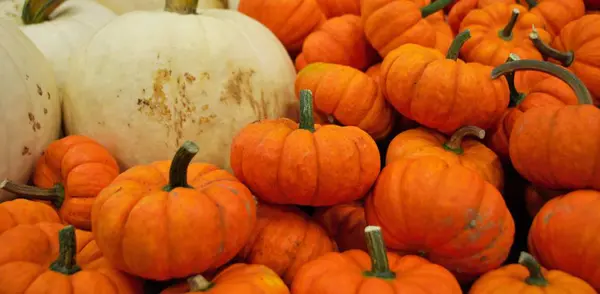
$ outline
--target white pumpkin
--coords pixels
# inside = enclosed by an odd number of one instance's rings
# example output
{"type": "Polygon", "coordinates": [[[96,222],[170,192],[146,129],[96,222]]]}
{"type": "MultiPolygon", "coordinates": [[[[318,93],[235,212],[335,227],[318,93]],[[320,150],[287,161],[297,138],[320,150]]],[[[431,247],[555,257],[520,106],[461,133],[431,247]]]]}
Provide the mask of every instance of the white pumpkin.
{"type": "MultiPolygon", "coordinates": [[[[122,14],[133,11],[147,11],[162,10],[165,6],[165,0],[95,0],[98,2],[109,8],[119,15],[122,14]]],[[[197,9],[224,8],[228,8],[228,2],[234,1],[236,0],[199,0],[198,3],[197,9]]]]}
{"type": "MultiPolygon", "coordinates": [[[[0,19],[0,63],[2,67],[0,73],[0,183],[5,179],[10,179],[18,183],[27,183],[35,163],[45,147],[53,140],[58,138],[61,116],[60,106],[55,82],[51,66],[38,49],[19,29],[16,25],[6,20],[0,19]]],[[[0,190],[0,201],[9,199],[11,195],[0,190]]]]}
{"type": "MultiPolygon", "coordinates": [[[[21,30],[34,42],[54,68],[59,93],[61,97],[69,66],[69,59],[73,51],[83,45],[97,30],[116,17],[112,11],[92,0],[68,0],[61,4],[62,0],[30,0],[32,7],[42,7],[38,4],[57,2],[58,6],[55,10],[47,9],[41,13],[49,19],[38,23],[23,22],[22,15],[24,0],[0,0],[0,17],[9,18],[21,26],[21,30]]],[[[32,11],[33,15],[38,11],[32,11]]]]}
{"type": "MultiPolygon", "coordinates": [[[[64,118],[67,134],[82,134],[95,139],[108,148],[124,168],[159,160],[170,159],[178,147],[186,140],[192,140],[199,144],[201,150],[193,160],[211,163],[229,169],[229,154],[232,139],[242,127],[256,120],[286,116],[297,118],[297,100],[294,94],[295,70],[291,60],[282,44],[265,26],[236,11],[210,8],[191,15],[162,11],[135,11],[120,16],[100,30],[81,51],[74,55],[64,103],[64,118]]],[[[194,4],[193,0],[172,0],[168,3],[187,2],[194,4]]]]}

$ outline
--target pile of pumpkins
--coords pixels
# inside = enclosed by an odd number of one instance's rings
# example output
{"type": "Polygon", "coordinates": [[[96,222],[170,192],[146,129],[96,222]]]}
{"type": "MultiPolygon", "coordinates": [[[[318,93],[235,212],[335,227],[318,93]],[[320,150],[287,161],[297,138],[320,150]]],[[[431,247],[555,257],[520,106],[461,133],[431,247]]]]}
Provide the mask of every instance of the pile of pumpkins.
{"type": "Polygon", "coordinates": [[[597,2],[580,0],[238,0],[221,1],[175,0],[0,0],[0,60],[2,64],[0,126],[5,140],[0,147],[0,293],[262,293],[266,294],[435,293],[540,293],[544,291],[585,294],[600,292],[600,125],[600,16],[597,2]],[[525,223],[515,215],[527,210],[525,223]],[[525,228],[526,238],[515,233],[525,228]],[[528,183],[519,191],[518,181],[528,183]]]}

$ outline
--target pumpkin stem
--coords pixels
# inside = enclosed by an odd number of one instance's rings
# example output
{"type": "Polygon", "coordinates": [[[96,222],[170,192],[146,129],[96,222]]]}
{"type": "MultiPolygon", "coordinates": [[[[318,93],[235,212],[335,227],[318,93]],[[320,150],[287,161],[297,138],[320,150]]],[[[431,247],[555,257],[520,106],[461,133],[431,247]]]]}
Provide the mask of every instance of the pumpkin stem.
{"type": "Polygon", "coordinates": [[[196,275],[187,279],[187,282],[189,289],[190,292],[201,292],[206,291],[213,287],[214,285],[215,284],[209,281],[201,275],[196,275]]]}
{"type": "Polygon", "coordinates": [[[570,86],[578,98],[580,104],[592,104],[592,99],[590,93],[581,80],[568,70],[562,67],[549,62],[534,60],[519,60],[502,64],[493,69],[491,74],[492,80],[512,72],[523,70],[531,70],[543,72],[550,74],[562,80],[570,86]]]}
{"type": "Polygon", "coordinates": [[[384,242],[383,236],[381,230],[380,226],[367,226],[364,231],[368,252],[371,259],[372,265],[372,270],[364,273],[365,276],[374,277],[385,279],[394,279],[396,276],[396,274],[390,270],[388,261],[386,248],[384,242]]]}
{"type": "Polygon", "coordinates": [[[466,29],[465,31],[461,32],[458,34],[456,36],[453,40],[447,52],[446,59],[457,60],[458,56],[459,56],[460,50],[466,41],[471,38],[470,30],[466,29]]]}
{"type": "Polygon", "coordinates": [[[313,105],[313,95],[311,91],[307,89],[302,89],[304,90],[300,90],[300,111],[299,128],[302,129],[307,130],[311,132],[315,132],[314,124],[313,105]]]}
{"type": "Polygon", "coordinates": [[[463,140],[465,136],[475,136],[480,139],[484,139],[485,135],[485,130],[482,129],[476,126],[465,126],[455,131],[451,138],[447,142],[442,145],[444,149],[455,153],[459,155],[463,154],[464,151],[461,145],[463,140]]]}
{"type": "Polygon", "coordinates": [[[71,275],[81,270],[81,268],[77,265],[76,260],[76,238],[75,229],[72,225],[68,225],[59,231],[59,255],[57,259],[50,265],[49,269],[53,271],[61,273],[67,275],[71,275]]]}
{"type": "Polygon", "coordinates": [[[560,62],[563,66],[568,67],[574,62],[575,57],[573,51],[568,51],[566,52],[560,51],[551,47],[538,37],[540,36],[534,26],[531,32],[530,31],[529,37],[532,41],[537,50],[545,57],[549,57],[556,60],[560,62]]]}
{"type": "Polygon", "coordinates": [[[190,141],[186,141],[177,151],[171,163],[169,174],[169,183],[162,190],[169,192],[175,189],[180,187],[187,188],[191,188],[187,181],[187,177],[188,167],[192,160],[195,155],[199,152],[199,148],[194,142],[190,141]]]}
{"type": "Polygon", "coordinates": [[[529,7],[529,9],[531,9],[537,6],[538,4],[536,0],[525,0],[525,1],[529,7]]]}
{"type": "Polygon", "coordinates": [[[529,272],[529,277],[526,278],[525,282],[530,285],[543,287],[548,285],[548,282],[543,275],[540,264],[537,262],[533,256],[526,252],[521,252],[519,258],[518,263],[527,268],[529,272]]]}
{"type": "Polygon", "coordinates": [[[0,184],[0,189],[19,195],[19,198],[27,199],[32,200],[38,200],[47,201],[51,202],[54,207],[58,209],[62,207],[65,197],[65,191],[64,186],[60,183],[56,184],[53,188],[47,189],[21,184],[15,183],[5,178],[0,184]]]}
{"type": "Polygon", "coordinates": [[[173,12],[184,15],[195,14],[197,9],[198,4],[198,0],[166,0],[164,10],[168,12],[173,12]]]}
{"type": "Polygon", "coordinates": [[[502,39],[506,41],[508,41],[512,40],[513,34],[512,36],[512,32],[517,22],[520,12],[516,7],[512,11],[511,17],[509,21],[505,27],[503,29],[498,32],[498,36],[502,39]]]}
{"type": "MultiPolygon", "coordinates": [[[[506,74],[505,78],[506,77],[510,92],[510,107],[514,107],[518,105],[523,101],[526,96],[525,94],[521,93],[516,89],[515,82],[515,74],[516,73],[513,72],[506,74]]],[[[511,62],[513,61],[520,60],[519,56],[513,53],[510,53],[507,62],[511,62]]]]}
{"type": "Polygon", "coordinates": [[[422,18],[425,18],[443,9],[453,1],[454,0],[437,0],[432,3],[428,5],[421,8],[421,12],[422,18]]]}
{"type": "Polygon", "coordinates": [[[50,15],[66,0],[26,0],[24,3],[22,12],[21,19],[25,25],[36,24],[43,22],[48,20],[50,15]]]}

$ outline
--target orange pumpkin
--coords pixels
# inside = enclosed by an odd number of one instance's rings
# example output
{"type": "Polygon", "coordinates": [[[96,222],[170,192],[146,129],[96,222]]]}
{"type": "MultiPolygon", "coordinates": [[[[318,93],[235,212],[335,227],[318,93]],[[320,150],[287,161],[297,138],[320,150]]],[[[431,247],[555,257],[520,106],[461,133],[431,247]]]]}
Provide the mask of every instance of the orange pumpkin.
{"type": "Polygon", "coordinates": [[[546,41],[552,40],[550,34],[541,28],[544,28],[544,20],[532,13],[528,12],[524,6],[518,5],[509,5],[501,3],[496,3],[482,8],[471,11],[463,20],[460,27],[461,32],[467,29],[471,31],[472,37],[462,47],[460,51],[466,62],[476,62],[492,66],[496,66],[505,62],[511,52],[525,59],[536,59],[541,60],[542,56],[529,39],[529,34],[532,30],[532,26],[537,27],[541,38],[546,41]]]}
{"type": "Polygon", "coordinates": [[[483,139],[486,133],[483,129],[473,126],[466,126],[459,129],[449,138],[432,130],[424,128],[418,128],[405,131],[399,134],[390,142],[386,156],[386,164],[406,158],[416,158],[426,156],[435,156],[442,159],[450,165],[458,164],[474,171],[499,190],[502,191],[504,182],[504,177],[502,165],[497,155],[483,144],[475,140],[469,139],[465,139],[466,136],[471,136],[483,139]]]}
{"type": "Polygon", "coordinates": [[[405,293],[458,294],[462,293],[458,283],[451,273],[439,265],[431,263],[425,259],[414,255],[400,256],[393,253],[387,253],[380,227],[369,226],[364,229],[368,254],[360,250],[350,250],[343,253],[329,253],[304,265],[298,273],[292,285],[292,293],[297,294],[340,294],[371,293],[386,294],[405,293]]]}
{"type": "Polygon", "coordinates": [[[320,6],[321,10],[327,18],[331,18],[349,14],[354,15],[360,16],[360,0],[317,0],[317,2],[320,6]]]}
{"type": "Polygon", "coordinates": [[[531,217],[535,217],[536,215],[546,202],[556,197],[561,196],[568,192],[562,191],[558,191],[545,189],[531,185],[527,185],[525,192],[525,199],[526,207],[528,212],[531,217]]]}
{"type": "Polygon", "coordinates": [[[372,78],[378,85],[379,83],[381,67],[381,63],[377,63],[368,68],[365,72],[365,74],[372,78]]]}
{"type": "Polygon", "coordinates": [[[308,90],[300,90],[300,122],[296,123],[286,118],[264,120],[247,125],[233,139],[231,153],[231,165],[235,176],[248,186],[259,199],[269,203],[320,206],[328,206],[353,201],[363,197],[368,191],[376,179],[380,169],[380,156],[376,143],[366,132],[355,126],[319,125],[313,124],[312,92],[308,90]]]}
{"type": "MultiPolygon", "coordinates": [[[[427,22],[432,26],[436,34],[436,44],[432,47],[439,50],[439,51],[444,53],[447,52],[455,36],[455,35],[448,23],[447,23],[445,15],[442,11],[437,11],[439,12],[433,14],[426,18],[427,22]]],[[[435,1],[441,1],[437,0],[435,1]]]]}
{"type": "Polygon", "coordinates": [[[367,225],[364,210],[364,205],[357,201],[349,203],[341,204],[335,206],[320,208],[316,210],[312,217],[316,222],[320,224],[335,241],[340,251],[344,251],[354,249],[366,250],[366,246],[364,240],[364,229],[367,225]]]}
{"type": "Polygon", "coordinates": [[[291,206],[270,205],[261,203],[258,208],[257,223],[250,239],[239,253],[238,260],[248,263],[265,265],[270,268],[281,277],[289,286],[298,270],[302,265],[328,252],[337,250],[335,242],[330,238],[325,230],[297,207],[291,206]]]}
{"type": "Polygon", "coordinates": [[[128,294],[143,293],[141,283],[135,279],[114,269],[102,257],[102,253],[98,250],[90,232],[77,230],[71,225],[65,227],[57,223],[39,223],[32,225],[20,225],[6,231],[0,235],[0,282],[2,293],[71,293],[75,294],[118,293],[128,294]]]}
{"type": "Polygon", "coordinates": [[[192,142],[186,141],[177,152],[172,161],[163,161],[133,167],[121,174],[99,194],[92,211],[92,223],[94,236],[105,257],[116,267],[124,271],[147,279],[162,280],[185,277],[221,266],[234,257],[250,237],[256,218],[256,204],[251,192],[231,174],[211,164],[199,163],[190,163],[199,148],[192,142]]]}
{"type": "Polygon", "coordinates": [[[463,20],[471,10],[480,9],[486,6],[497,3],[514,4],[516,0],[461,0],[456,2],[452,7],[448,13],[447,17],[447,21],[453,32],[458,33],[460,30],[460,25],[463,20]]]}
{"type": "Polygon", "coordinates": [[[470,289],[469,294],[507,293],[535,294],[540,293],[588,294],[595,294],[597,293],[589,284],[582,280],[567,273],[557,270],[547,270],[541,267],[539,263],[529,254],[525,252],[521,252],[518,264],[510,264],[499,269],[488,272],[476,281],[470,289]]]}
{"type": "Polygon", "coordinates": [[[424,156],[416,158],[407,158],[395,161],[385,166],[379,177],[371,195],[366,198],[365,211],[368,224],[381,226],[386,236],[388,248],[395,250],[403,254],[417,254],[425,257],[432,262],[443,266],[454,273],[461,281],[467,282],[484,273],[500,266],[507,257],[512,244],[515,230],[514,222],[501,194],[490,184],[475,172],[460,165],[451,165],[437,156],[424,156]]]}
{"type": "Polygon", "coordinates": [[[187,282],[172,286],[162,291],[161,294],[205,293],[212,294],[232,294],[236,293],[251,294],[289,294],[290,292],[288,288],[277,274],[267,267],[263,265],[237,263],[229,266],[223,270],[211,281],[209,281],[201,275],[197,275],[187,279],[187,282]]]}
{"type": "Polygon", "coordinates": [[[494,80],[490,78],[491,67],[482,65],[478,63],[466,63],[461,60],[457,59],[459,48],[471,36],[468,30],[458,34],[446,56],[437,50],[423,47],[415,44],[406,44],[392,51],[383,61],[381,70],[380,83],[383,94],[394,108],[404,116],[419,123],[424,126],[435,129],[447,134],[451,134],[461,127],[467,125],[473,125],[485,129],[489,128],[494,125],[507,107],[509,102],[509,92],[507,87],[506,80],[494,80]]]}
{"type": "MultiPolygon", "coordinates": [[[[34,224],[42,222],[60,223],[60,218],[54,209],[47,204],[21,199],[16,199],[0,203],[0,234],[9,229],[21,224],[34,224]]],[[[1,182],[0,185],[1,188],[5,182],[1,182]]]]}
{"type": "Polygon", "coordinates": [[[308,63],[304,57],[304,55],[305,54],[301,53],[297,55],[295,59],[294,64],[297,73],[298,72],[302,70],[302,69],[308,65],[308,63]]]}
{"type": "Polygon", "coordinates": [[[592,190],[578,190],[550,200],[544,205],[534,219],[528,235],[528,246],[530,251],[545,267],[562,271],[583,279],[598,291],[600,291],[600,273],[597,261],[600,260],[600,239],[597,234],[600,229],[600,192],[592,190]]]}

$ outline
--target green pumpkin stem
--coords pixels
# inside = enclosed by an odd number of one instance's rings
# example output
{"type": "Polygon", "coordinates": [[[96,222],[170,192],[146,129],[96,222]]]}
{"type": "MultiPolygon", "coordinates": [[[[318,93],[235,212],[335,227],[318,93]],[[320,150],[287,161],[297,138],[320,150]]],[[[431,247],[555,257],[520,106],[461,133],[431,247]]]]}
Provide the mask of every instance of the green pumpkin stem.
{"type": "Polygon", "coordinates": [[[76,253],[77,249],[76,242],[76,236],[75,229],[72,225],[68,225],[59,231],[59,255],[57,259],[50,265],[49,269],[53,271],[61,273],[67,275],[71,275],[81,270],[81,268],[77,265],[76,260],[76,253]]]}
{"type": "Polygon", "coordinates": [[[465,31],[458,33],[451,43],[446,55],[446,59],[455,60],[457,60],[458,57],[461,49],[465,42],[471,38],[470,30],[466,29],[465,31]]]}
{"type": "Polygon", "coordinates": [[[464,153],[462,146],[462,142],[465,136],[474,136],[480,139],[484,139],[485,135],[485,130],[482,129],[476,126],[465,126],[455,131],[449,140],[442,145],[444,149],[455,153],[459,155],[464,153]]]}
{"type": "Polygon", "coordinates": [[[190,141],[186,141],[177,151],[171,163],[169,174],[169,183],[162,190],[169,192],[176,188],[182,187],[185,188],[191,188],[187,181],[188,168],[194,156],[199,152],[199,148],[194,142],[190,141]]]}
{"type": "Polygon", "coordinates": [[[189,292],[203,292],[211,289],[214,285],[215,284],[209,281],[201,275],[196,275],[187,279],[187,283],[189,288],[189,292]]]}
{"type": "Polygon", "coordinates": [[[507,24],[503,29],[498,32],[498,36],[502,39],[508,41],[512,40],[513,35],[512,32],[517,22],[520,12],[516,7],[512,11],[511,18],[510,18],[508,23],[507,24]]]}
{"type": "Polygon", "coordinates": [[[49,16],[66,0],[26,0],[24,3],[22,12],[21,17],[22,22],[26,25],[42,23],[43,22],[49,20],[49,16]]]}
{"type": "Polygon", "coordinates": [[[311,132],[315,132],[314,122],[313,105],[313,96],[312,91],[305,89],[299,91],[300,101],[300,109],[299,128],[302,129],[307,130],[311,132]]]}
{"type": "Polygon", "coordinates": [[[539,34],[534,26],[531,32],[530,31],[529,37],[538,51],[545,57],[554,59],[560,62],[563,66],[568,67],[574,62],[575,58],[573,51],[569,51],[565,52],[557,50],[553,48],[549,45],[539,38],[539,34]]]}
{"type": "Polygon", "coordinates": [[[519,258],[518,263],[527,268],[529,272],[529,277],[526,278],[525,282],[530,285],[544,287],[548,285],[548,282],[543,275],[540,264],[537,262],[533,256],[526,252],[521,252],[519,258]]]}
{"type": "MultiPolygon", "coordinates": [[[[521,93],[516,89],[515,82],[515,74],[516,73],[512,72],[505,75],[508,85],[510,92],[510,100],[509,107],[514,107],[518,105],[523,101],[526,96],[525,94],[521,93]]],[[[520,60],[519,56],[513,53],[510,53],[507,62],[511,62],[513,61],[520,60]]]]}
{"type": "Polygon", "coordinates": [[[199,0],[166,0],[164,10],[168,12],[174,12],[183,15],[196,14],[198,4],[199,0]]]}
{"type": "Polygon", "coordinates": [[[5,178],[0,184],[0,189],[4,190],[11,193],[19,195],[19,198],[33,200],[50,201],[55,208],[60,209],[62,206],[65,199],[65,191],[64,186],[60,183],[56,184],[53,188],[47,189],[21,184],[15,183],[5,178]]]}
{"type": "Polygon", "coordinates": [[[368,252],[371,259],[372,267],[371,271],[368,271],[364,273],[365,276],[381,278],[382,279],[394,279],[396,276],[396,274],[390,270],[387,256],[387,252],[380,226],[367,226],[364,231],[368,252]]]}
{"type": "Polygon", "coordinates": [[[421,8],[421,12],[422,18],[425,18],[443,9],[450,4],[454,0],[435,0],[434,2],[428,5],[421,8]]]}
{"type": "Polygon", "coordinates": [[[530,9],[531,9],[537,6],[538,4],[539,3],[535,0],[525,0],[525,1],[527,4],[529,8],[530,9]]]}

